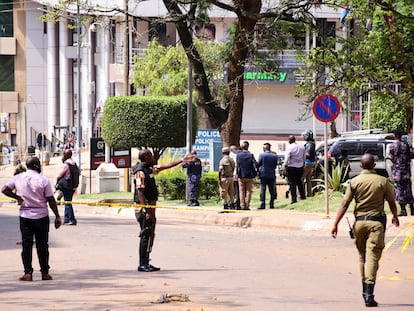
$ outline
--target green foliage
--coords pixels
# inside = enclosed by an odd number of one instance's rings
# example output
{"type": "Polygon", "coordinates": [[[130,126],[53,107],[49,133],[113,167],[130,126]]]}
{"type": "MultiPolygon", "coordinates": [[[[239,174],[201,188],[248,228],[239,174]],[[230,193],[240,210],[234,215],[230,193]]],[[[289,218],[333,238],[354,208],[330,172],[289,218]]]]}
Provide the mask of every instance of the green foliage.
{"type": "MultiPolygon", "coordinates": [[[[156,176],[157,184],[159,192],[165,199],[174,200],[185,200],[186,190],[186,174],[184,170],[166,170],[156,176]]],[[[218,172],[207,172],[202,174],[199,187],[199,198],[203,198],[207,200],[213,198],[219,198],[218,179],[218,172]]]]}
{"type": "Polygon", "coordinates": [[[156,176],[157,185],[159,192],[164,198],[174,200],[180,199],[184,200],[186,193],[186,173],[182,170],[167,170],[162,174],[156,176]]]}
{"type": "MultiPolygon", "coordinates": [[[[328,189],[332,189],[334,191],[344,192],[347,184],[347,181],[343,182],[344,180],[344,175],[346,171],[344,166],[349,164],[350,163],[343,162],[342,163],[333,167],[330,174],[328,174],[328,189]]],[[[316,187],[318,191],[320,188],[324,189],[324,181],[323,177],[325,173],[325,169],[322,165],[321,167],[322,175],[321,179],[314,179],[313,181],[317,182],[318,184],[316,187]]]]}
{"type": "MultiPolygon", "coordinates": [[[[133,96],[125,97],[109,97],[106,101],[102,124],[103,135],[106,145],[116,148],[149,147],[161,150],[160,155],[166,147],[182,147],[186,145],[186,120],[187,100],[186,96],[168,97],[133,96]]],[[[193,108],[193,118],[196,124],[193,124],[193,140],[197,131],[196,112],[193,108]]]]}
{"type": "MultiPolygon", "coordinates": [[[[336,50],[328,44],[312,49],[304,60],[305,65],[297,72],[305,78],[297,87],[297,96],[302,98],[306,110],[309,115],[312,101],[320,94],[329,93],[338,96],[346,109],[346,103],[359,103],[359,94],[369,92],[373,99],[371,103],[371,128],[376,127],[385,129],[400,126],[408,130],[412,113],[413,99],[414,45],[414,20],[411,15],[414,10],[414,2],[403,0],[382,2],[374,0],[367,5],[367,1],[363,0],[352,1],[349,19],[354,21],[353,27],[336,39],[336,46],[342,46],[342,49],[336,50]],[[394,84],[401,84],[401,92],[395,92],[394,84]],[[372,23],[372,30],[368,30],[363,26],[372,23]]],[[[339,5],[345,1],[337,1],[339,5]]]]}
{"type": "Polygon", "coordinates": [[[202,176],[200,183],[199,192],[199,196],[208,199],[215,197],[213,198],[217,198],[219,197],[218,176],[218,172],[214,171],[208,171],[210,172],[203,173],[202,176]]]}
{"type": "MultiPolygon", "coordinates": [[[[371,102],[370,121],[370,128],[382,128],[386,132],[391,132],[397,128],[404,129],[408,127],[407,121],[407,117],[405,114],[405,110],[401,109],[401,105],[396,99],[385,92],[380,92],[373,95],[371,102]]],[[[364,115],[363,123],[365,128],[368,128],[368,114],[364,115]]]]}
{"type": "MultiPolygon", "coordinates": [[[[147,95],[168,96],[182,95],[188,93],[188,60],[182,45],[164,47],[156,40],[152,40],[148,45],[144,52],[144,57],[135,57],[134,62],[134,68],[133,81],[136,88],[144,90],[147,95]]],[[[224,44],[204,41],[205,40],[195,40],[195,46],[199,51],[206,70],[207,76],[212,86],[217,77],[221,78],[224,64],[223,56],[224,44]]]]}

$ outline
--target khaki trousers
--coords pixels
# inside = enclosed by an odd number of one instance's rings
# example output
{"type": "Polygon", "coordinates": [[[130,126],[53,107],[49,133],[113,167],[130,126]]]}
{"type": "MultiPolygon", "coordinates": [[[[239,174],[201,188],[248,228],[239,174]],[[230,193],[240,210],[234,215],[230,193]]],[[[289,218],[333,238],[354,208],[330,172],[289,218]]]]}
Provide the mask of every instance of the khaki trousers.
{"type": "Polygon", "coordinates": [[[239,187],[240,205],[242,209],[249,209],[252,194],[253,180],[250,178],[239,178],[239,187]]]}
{"type": "Polygon", "coordinates": [[[384,228],[381,222],[375,221],[356,221],[354,225],[355,239],[356,246],[359,253],[360,271],[362,282],[369,284],[375,284],[377,275],[378,265],[385,243],[384,241],[385,237],[384,228]]]}
{"type": "Polygon", "coordinates": [[[234,187],[234,181],[233,177],[225,177],[220,179],[219,188],[220,186],[220,194],[223,204],[233,204],[234,202],[234,196],[235,192],[234,187]]]}

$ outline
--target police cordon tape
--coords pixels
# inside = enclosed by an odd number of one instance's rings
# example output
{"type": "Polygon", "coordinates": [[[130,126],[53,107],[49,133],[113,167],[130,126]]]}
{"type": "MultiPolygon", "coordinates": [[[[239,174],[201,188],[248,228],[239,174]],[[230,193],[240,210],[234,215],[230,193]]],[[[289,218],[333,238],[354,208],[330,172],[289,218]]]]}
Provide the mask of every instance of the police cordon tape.
{"type": "MultiPolygon", "coordinates": [[[[258,212],[255,210],[245,210],[227,209],[210,207],[194,206],[154,205],[145,205],[133,203],[132,201],[127,203],[116,203],[109,199],[110,200],[90,201],[67,201],[57,200],[56,203],[59,204],[89,205],[90,206],[123,207],[128,208],[132,207],[137,208],[144,207],[149,208],[166,209],[183,210],[202,211],[206,211],[224,213],[247,213],[258,212]]],[[[275,209],[276,210],[266,212],[266,215],[273,214],[290,214],[289,212],[275,209]]],[[[325,218],[329,218],[329,216],[322,217],[322,214],[314,213],[315,214],[303,213],[303,215],[325,218]]],[[[8,198],[0,198],[0,201],[16,202],[16,200],[8,198]]]]}
{"type": "MultiPolygon", "coordinates": [[[[144,207],[148,208],[184,210],[203,211],[207,211],[223,213],[245,213],[254,212],[251,210],[226,210],[215,208],[192,207],[164,205],[147,205],[137,204],[132,202],[126,203],[116,203],[108,201],[103,200],[99,201],[55,201],[59,204],[74,204],[94,206],[104,206],[121,207],[118,209],[118,213],[120,212],[122,207],[131,208],[139,208],[144,207]]],[[[394,238],[389,241],[384,248],[383,253],[381,257],[382,258],[391,246],[411,229],[414,229],[414,220],[411,220],[411,224],[397,234],[394,238]]],[[[379,276],[378,279],[380,280],[401,281],[410,280],[414,279],[414,276],[379,276]]],[[[273,211],[265,215],[274,214],[288,214],[288,212],[277,211],[273,211]]],[[[0,201],[6,201],[12,203],[17,201],[9,198],[0,198],[0,201]]],[[[306,213],[306,215],[321,217],[321,214],[312,214],[306,213]]],[[[411,245],[411,238],[409,242],[411,245]]]]}

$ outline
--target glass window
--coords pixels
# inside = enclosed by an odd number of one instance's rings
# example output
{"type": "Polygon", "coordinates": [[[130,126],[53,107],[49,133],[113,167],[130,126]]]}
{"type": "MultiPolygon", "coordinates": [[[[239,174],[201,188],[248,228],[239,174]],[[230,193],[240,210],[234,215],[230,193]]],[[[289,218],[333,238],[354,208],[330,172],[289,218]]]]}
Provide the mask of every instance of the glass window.
{"type": "Polygon", "coordinates": [[[0,0],[0,37],[13,37],[13,2],[9,0],[0,0]]]}
{"type": "Polygon", "coordinates": [[[15,91],[14,78],[14,56],[10,55],[0,55],[0,91],[15,91]]]}

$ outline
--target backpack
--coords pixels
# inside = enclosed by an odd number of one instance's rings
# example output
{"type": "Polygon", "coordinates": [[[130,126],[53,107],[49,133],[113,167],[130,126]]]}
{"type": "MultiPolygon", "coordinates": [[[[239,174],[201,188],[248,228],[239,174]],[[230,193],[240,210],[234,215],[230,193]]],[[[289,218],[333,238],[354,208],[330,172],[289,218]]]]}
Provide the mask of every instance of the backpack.
{"type": "Polygon", "coordinates": [[[71,164],[67,163],[68,166],[70,171],[70,179],[68,188],[76,189],[77,188],[79,184],[79,180],[80,172],[78,167],[76,163],[75,164],[71,164]]]}

